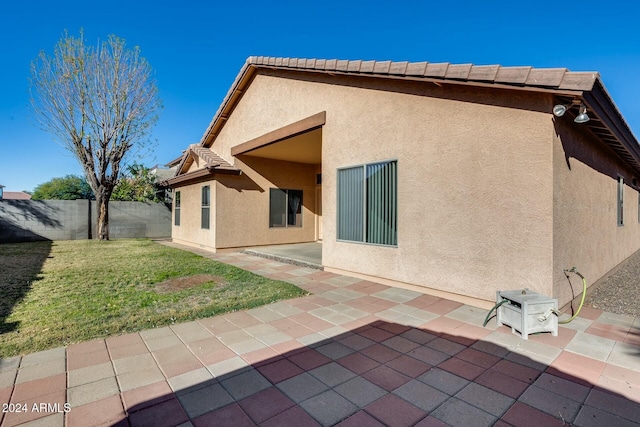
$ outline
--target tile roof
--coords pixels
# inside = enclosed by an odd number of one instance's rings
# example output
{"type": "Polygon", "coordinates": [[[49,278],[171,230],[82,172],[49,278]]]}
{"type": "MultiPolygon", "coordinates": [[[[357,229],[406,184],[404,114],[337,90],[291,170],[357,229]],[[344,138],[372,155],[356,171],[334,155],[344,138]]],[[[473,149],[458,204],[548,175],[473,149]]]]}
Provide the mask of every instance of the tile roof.
{"type": "Polygon", "coordinates": [[[343,75],[431,82],[438,84],[458,84],[486,87],[552,93],[558,103],[570,103],[578,99],[587,106],[591,120],[584,125],[598,138],[612,149],[640,174],[640,146],[638,141],[602,83],[599,72],[572,72],[565,68],[536,68],[528,66],[511,66],[438,63],[395,61],[368,61],[356,60],[281,58],[258,56],[250,56],[240,70],[223,101],[206,130],[198,145],[211,146],[244,92],[252,82],[252,77],[262,69],[287,70],[308,73],[324,73],[332,75],[343,75]]]}
{"type": "Polygon", "coordinates": [[[320,59],[279,58],[259,56],[250,56],[247,61],[247,65],[273,67],[281,69],[288,69],[323,72],[335,72],[349,74],[388,76],[474,82],[558,89],[559,90],[591,90],[596,80],[600,75],[596,72],[572,72],[565,68],[534,68],[529,66],[521,67],[506,67],[498,65],[486,65],[393,61],[332,60],[320,59]]]}
{"type": "Polygon", "coordinates": [[[440,63],[396,61],[375,61],[324,59],[282,58],[259,56],[250,56],[236,77],[220,106],[202,137],[199,145],[210,146],[251,81],[256,71],[263,68],[322,73],[417,80],[458,84],[467,84],[546,91],[568,96],[580,96],[583,91],[591,91],[600,79],[598,72],[572,72],[565,68],[535,68],[528,66],[505,67],[498,65],[483,65],[440,63]]]}
{"type": "Polygon", "coordinates": [[[191,144],[187,153],[192,152],[198,156],[206,162],[205,168],[209,169],[226,170],[238,170],[234,166],[221,157],[210,149],[202,146],[198,144],[191,144]]]}
{"type": "Polygon", "coordinates": [[[3,195],[2,199],[5,200],[29,200],[31,199],[31,195],[27,193],[23,192],[17,192],[3,191],[3,195]]]}
{"type": "MultiPolygon", "coordinates": [[[[194,147],[210,147],[251,82],[254,75],[261,69],[272,69],[368,77],[376,77],[431,82],[438,84],[461,84],[486,87],[507,88],[518,90],[547,92],[555,96],[558,103],[571,103],[578,100],[587,106],[591,120],[584,125],[598,138],[612,149],[640,174],[640,144],[610,96],[597,72],[573,72],[565,68],[536,68],[529,66],[509,66],[393,61],[286,58],[277,57],[251,56],[246,60],[198,144],[192,145],[183,155],[176,176],[180,175],[183,164],[194,147]]],[[[217,169],[240,172],[216,154],[211,152],[212,163],[220,162],[217,169]]]]}
{"type": "Polygon", "coordinates": [[[201,178],[208,175],[216,173],[225,173],[240,174],[242,171],[231,164],[210,149],[199,144],[191,144],[184,153],[179,164],[176,168],[175,175],[171,178],[166,179],[160,182],[160,185],[166,185],[170,186],[177,183],[189,181],[191,179],[201,178]],[[182,173],[183,169],[194,161],[194,155],[205,161],[204,167],[199,170],[187,173],[182,173]]]}

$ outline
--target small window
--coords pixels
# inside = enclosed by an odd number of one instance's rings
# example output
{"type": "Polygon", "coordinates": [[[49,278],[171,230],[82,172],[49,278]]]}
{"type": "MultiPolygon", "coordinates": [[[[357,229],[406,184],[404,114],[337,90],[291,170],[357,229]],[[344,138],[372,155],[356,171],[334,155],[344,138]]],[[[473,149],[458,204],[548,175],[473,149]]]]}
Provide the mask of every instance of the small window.
{"type": "Polygon", "coordinates": [[[270,191],[270,198],[269,225],[271,228],[302,227],[302,190],[280,189],[271,188],[270,191]]]}
{"type": "Polygon", "coordinates": [[[181,205],[180,196],[180,191],[175,192],[174,213],[174,225],[179,227],[180,223],[180,203],[181,205]]]}
{"type": "Polygon", "coordinates": [[[210,229],[210,186],[203,186],[202,189],[201,217],[201,229],[210,229]]]}
{"type": "Polygon", "coordinates": [[[337,239],[342,240],[393,246],[397,245],[397,161],[390,161],[347,168],[338,170],[337,191],[338,195],[337,216],[337,239]]]}
{"type": "Polygon", "coordinates": [[[623,207],[624,201],[624,178],[618,174],[617,193],[617,222],[618,226],[624,226],[624,211],[623,207]]]}

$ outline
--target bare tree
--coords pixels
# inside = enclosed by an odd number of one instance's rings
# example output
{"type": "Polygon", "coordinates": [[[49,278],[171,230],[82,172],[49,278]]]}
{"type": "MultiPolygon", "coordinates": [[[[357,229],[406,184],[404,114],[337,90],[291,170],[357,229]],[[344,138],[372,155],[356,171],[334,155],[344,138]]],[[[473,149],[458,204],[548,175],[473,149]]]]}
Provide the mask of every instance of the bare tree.
{"type": "Polygon", "coordinates": [[[108,203],[114,188],[118,181],[123,159],[149,147],[148,135],[158,119],[157,113],[161,106],[157,88],[150,65],[140,54],[139,48],[127,49],[124,40],[113,35],[95,47],[86,45],[82,31],[77,39],[65,32],[55,47],[52,57],[43,52],[31,64],[31,85],[32,103],[43,129],[51,133],[63,146],[74,154],[82,166],[87,180],[96,197],[98,218],[96,234],[100,240],[109,240],[109,226],[108,203]]]}

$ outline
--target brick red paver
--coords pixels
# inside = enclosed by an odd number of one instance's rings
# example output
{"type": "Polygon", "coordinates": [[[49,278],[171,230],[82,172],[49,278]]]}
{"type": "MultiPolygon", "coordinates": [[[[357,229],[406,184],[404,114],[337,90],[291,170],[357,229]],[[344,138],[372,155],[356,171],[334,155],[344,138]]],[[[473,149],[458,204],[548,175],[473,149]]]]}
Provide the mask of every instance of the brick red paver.
{"type": "MultiPolygon", "coordinates": [[[[0,426],[7,427],[34,420],[52,426],[129,425],[178,425],[189,422],[194,426],[316,426],[321,425],[360,426],[440,426],[451,424],[510,426],[599,425],[640,425],[640,365],[629,358],[598,360],[581,353],[579,345],[564,349],[577,335],[576,330],[561,325],[559,337],[544,334],[534,335],[525,343],[508,328],[493,329],[462,320],[460,313],[471,311],[457,302],[398,289],[397,296],[389,286],[237,253],[217,254],[190,248],[201,255],[295,282],[315,295],[164,328],[93,341],[0,362],[0,398],[0,402],[11,404],[40,402],[63,405],[70,397],[89,403],[70,408],[68,413],[37,412],[0,414],[0,426]],[[412,325],[382,319],[377,314],[395,319],[393,313],[407,313],[412,325]],[[98,392],[105,381],[113,385],[116,394],[105,398],[98,392]],[[409,315],[412,309],[429,320],[421,324],[409,315]],[[44,368],[51,365],[57,368],[47,373],[44,368]],[[58,370],[64,361],[65,374],[58,370]],[[80,386],[87,395],[79,396],[80,386]]],[[[582,334],[610,339],[621,345],[640,345],[639,331],[631,324],[611,324],[608,313],[586,307],[580,312],[582,334]]]]}

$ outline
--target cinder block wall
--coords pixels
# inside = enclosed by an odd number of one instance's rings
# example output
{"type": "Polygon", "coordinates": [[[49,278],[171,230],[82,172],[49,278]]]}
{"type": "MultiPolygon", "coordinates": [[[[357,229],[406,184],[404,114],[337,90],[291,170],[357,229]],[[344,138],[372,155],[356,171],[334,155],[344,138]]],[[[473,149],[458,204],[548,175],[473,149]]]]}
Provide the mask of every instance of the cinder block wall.
{"type": "MultiPolygon", "coordinates": [[[[69,201],[63,200],[48,200],[44,201],[24,200],[0,200],[0,243],[19,242],[42,240],[68,240],[87,239],[95,235],[96,221],[96,201],[80,200],[69,201]]],[[[129,202],[111,201],[109,205],[110,219],[110,238],[128,238],[139,237],[158,238],[171,237],[171,207],[161,203],[129,202]]]]}

